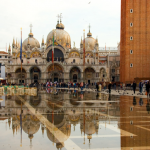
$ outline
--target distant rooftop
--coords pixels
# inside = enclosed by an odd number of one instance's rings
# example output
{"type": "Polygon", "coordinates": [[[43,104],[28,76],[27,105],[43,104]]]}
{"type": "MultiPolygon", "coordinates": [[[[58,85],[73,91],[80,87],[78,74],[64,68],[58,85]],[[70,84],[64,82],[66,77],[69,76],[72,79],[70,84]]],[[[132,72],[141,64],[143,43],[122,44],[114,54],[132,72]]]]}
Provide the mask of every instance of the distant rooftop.
{"type": "Polygon", "coordinates": [[[8,53],[4,51],[0,51],[0,54],[8,54],[8,53]]]}
{"type": "Polygon", "coordinates": [[[112,51],[110,50],[118,50],[118,48],[116,47],[106,47],[107,48],[105,49],[105,47],[100,47],[99,46],[99,50],[108,50],[112,51]]]}

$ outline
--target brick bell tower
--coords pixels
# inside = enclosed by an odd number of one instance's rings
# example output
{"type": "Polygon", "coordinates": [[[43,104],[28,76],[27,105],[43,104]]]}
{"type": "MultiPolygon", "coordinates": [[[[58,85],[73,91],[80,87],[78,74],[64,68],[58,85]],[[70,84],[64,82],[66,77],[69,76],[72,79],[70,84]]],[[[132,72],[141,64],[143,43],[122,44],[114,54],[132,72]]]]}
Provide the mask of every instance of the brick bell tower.
{"type": "Polygon", "coordinates": [[[121,31],[120,52],[120,81],[123,82],[131,82],[136,78],[145,79],[149,79],[150,77],[150,0],[121,0],[121,31]]]}

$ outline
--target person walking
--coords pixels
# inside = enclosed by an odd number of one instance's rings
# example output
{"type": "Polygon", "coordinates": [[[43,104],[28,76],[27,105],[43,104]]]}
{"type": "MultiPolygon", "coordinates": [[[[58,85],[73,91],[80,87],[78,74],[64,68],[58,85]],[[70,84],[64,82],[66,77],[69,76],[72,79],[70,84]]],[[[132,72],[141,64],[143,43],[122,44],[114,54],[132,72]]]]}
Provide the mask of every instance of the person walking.
{"type": "Polygon", "coordinates": [[[99,87],[97,82],[96,87],[98,93],[98,91],[99,87]]]}
{"type": "Polygon", "coordinates": [[[149,97],[149,89],[150,87],[149,80],[146,84],[146,86],[147,98],[149,97]]]}
{"type": "Polygon", "coordinates": [[[103,85],[104,91],[106,88],[106,83],[104,81],[103,85]]]}
{"type": "Polygon", "coordinates": [[[142,86],[143,88],[142,80],[139,84],[139,92],[142,93],[142,86]]]}
{"type": "Polygon", "coordinates": [[[75,90],[76,83],[75,82],[73,83],[74,89],[75,90]]]}
{"type": "Polygon", "coordinates": [[[136,82],[134,80],[133,85],[133,89],[135,95],[136,86],[136,82]]]}
{"type": "Polygon", "coordinates": [[[108,86],[109,91],[109,95],[111,92],[111,85],[112,87],[111,81],[108,86]]]}
{"type": "Polygon", "coordinates": [[[116,81],[114,84],[114,90],[116,90],[116,81]]]}
{"type": "Polygon", "coordinates": [[[81,82],[80,84],[81,92],[83,89],[83,82],[81,82]]]}
{"type": "Polygon", "coordinates": [[[99,87],[98,91],[101,92],[101,84],[99,84],[99,86],[97,87],[99,87]]]}

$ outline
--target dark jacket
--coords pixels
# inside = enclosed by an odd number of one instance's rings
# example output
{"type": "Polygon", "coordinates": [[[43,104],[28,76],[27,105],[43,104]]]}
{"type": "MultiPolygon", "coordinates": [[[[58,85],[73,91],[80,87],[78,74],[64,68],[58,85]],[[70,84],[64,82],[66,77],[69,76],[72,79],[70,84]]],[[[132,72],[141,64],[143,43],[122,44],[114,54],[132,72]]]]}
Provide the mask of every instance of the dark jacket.
{"type": "Polygon", "coordinates": [[[136,89],[136,83],[133,83],[133,88],[136,89]]]}
{"type": "Polygon", "coordinates": [[[139,83],[139,88],[142,88],[143,86],[142,82],[139,83]]]}
{"type": "Polygon", "coordinates": [[[96,89],[98,89],[99,88],[97,83],[96,85],[96,89]]]}
{"type": "Polygon", "coordinates": [[[109,84],[108,87],[108,89],[111,89],[111,86],[113,85],[109,84]]]}
{"type": "Polygon", "coordinates": [[[146,85],[146,91],[149,91],[150,86],[148,82],[146,85]]]}

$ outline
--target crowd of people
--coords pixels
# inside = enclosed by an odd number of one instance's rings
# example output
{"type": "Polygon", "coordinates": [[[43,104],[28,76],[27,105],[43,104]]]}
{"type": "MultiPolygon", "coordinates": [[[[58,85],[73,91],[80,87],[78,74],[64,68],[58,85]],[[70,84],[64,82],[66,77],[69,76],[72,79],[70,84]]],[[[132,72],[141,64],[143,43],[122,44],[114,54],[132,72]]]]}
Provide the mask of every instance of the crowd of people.
{"type": "MultiPolygon", "coordinates": [[[[8,83],[3,85],[14,85],[12,86],[18,85],[22,85],[30,87],[40,87],[47,88],[51,87],[68,88],[77,88],[83,90],[85,88],[93,88],[97,90],[97,92],[101,92],[102,89],[106,90],[107,88],[108,90],[108,92],[111,93],[111,89],[118,90],[133,90],[134,95],[137,89],[139,89],[139,94],[143,94],[143,92],[145,92],[144,94],[148,96],[146,97],[150,97],[149,88],[150,90],[150,85],[149,80],[140,81],[138,87],[137,84],[134,80],[133,83],[127,84],[123,83],[109,82],[110,83],[102,82],[92,83],[78,82],[52,82],[48,81],[45,83],[37,83],[39,82],[28,84],[18,84],[14,83],[10,84],[8,83]]],[[[2,83],[1,84],[2,86],[2,83]]]]}

